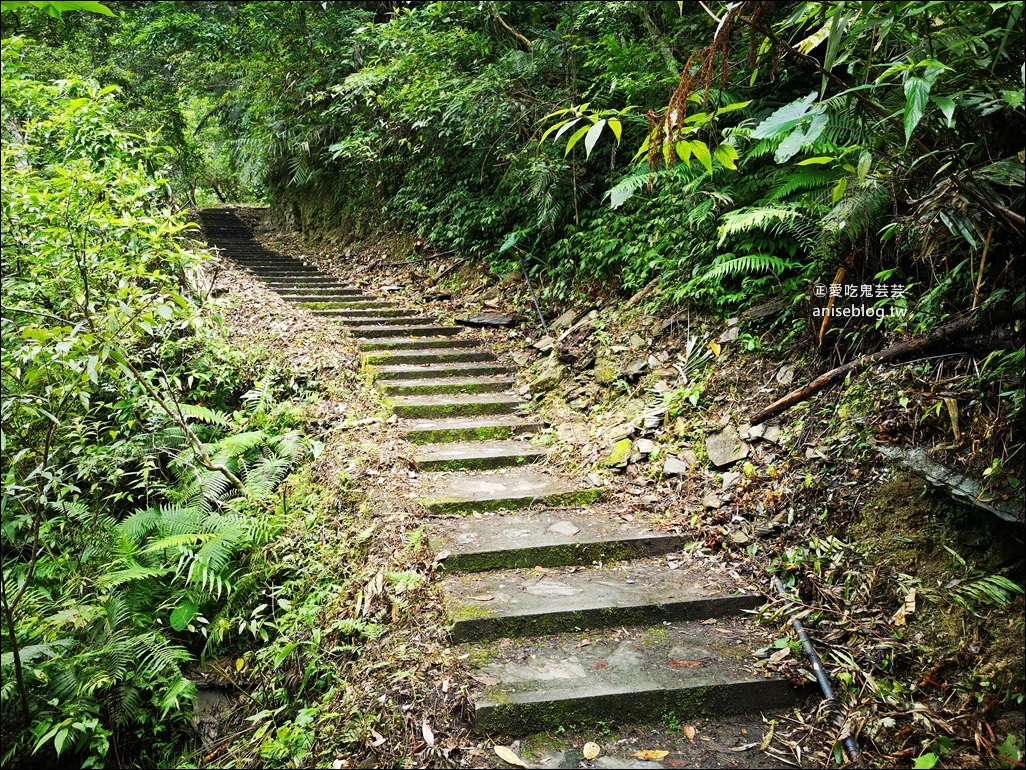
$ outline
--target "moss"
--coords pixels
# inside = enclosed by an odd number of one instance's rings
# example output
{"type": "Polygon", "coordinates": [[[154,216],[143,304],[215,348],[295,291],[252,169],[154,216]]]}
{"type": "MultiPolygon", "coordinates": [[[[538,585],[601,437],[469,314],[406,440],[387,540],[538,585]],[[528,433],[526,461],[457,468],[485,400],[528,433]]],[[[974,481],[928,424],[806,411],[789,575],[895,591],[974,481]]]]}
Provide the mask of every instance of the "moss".
{"type": "Polygon", "coordinates": [[[603,467],[613,468],[626,466],[631,455],[633,446],[631,439],[625,438],[616,442],[610,453],[597,464],[603,467]]]}

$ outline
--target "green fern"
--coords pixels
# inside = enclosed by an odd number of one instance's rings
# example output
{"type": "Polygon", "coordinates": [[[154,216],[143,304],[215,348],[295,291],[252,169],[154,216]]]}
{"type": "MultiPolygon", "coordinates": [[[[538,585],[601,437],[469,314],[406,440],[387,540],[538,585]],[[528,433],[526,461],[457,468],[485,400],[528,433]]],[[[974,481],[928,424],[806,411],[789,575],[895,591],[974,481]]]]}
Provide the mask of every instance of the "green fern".
{"type": "Polygon", "coordinates": [[[773,206],[756,206],[742,208],[723,214],[718,232],[718,245],[722,245],[729,236],[761,229],[776,234],[780,234],[788,224],[804,216],[804,210],[799,205],[777,205],[773,206]]]}
{"type": "Polygon", "coordinates": [[[769,273],[780,275],[786,271],[800,267],[799,263],[783,259],[771,254],[751,254],[735,257],[731,253],[719,256],[712,266],[693,280],[695,286],[716,282],[728,277],[755,275],[769,273]]]}

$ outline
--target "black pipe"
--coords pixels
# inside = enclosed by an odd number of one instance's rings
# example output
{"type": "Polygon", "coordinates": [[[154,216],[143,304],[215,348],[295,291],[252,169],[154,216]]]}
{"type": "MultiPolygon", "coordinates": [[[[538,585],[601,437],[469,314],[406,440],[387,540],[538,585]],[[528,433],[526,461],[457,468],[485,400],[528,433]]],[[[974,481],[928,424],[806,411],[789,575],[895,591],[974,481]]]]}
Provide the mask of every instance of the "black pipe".
{"type": "MultiPolygon", "coordinates": [[[[837,702],[835,694],[821,660],[800,620],[795,619],[792,623],[808,659],[812,665],[813,671],[825,699],[834,712],[836,721],[843,727],[845,720],[836,707],[837,702]]],[[[850,761],[856,761],[860,755],[860,751],[853,736],[849,734],[842,739],[842,743],[850,761]]],[[[772,581],[778,592],[786,602],[790,603],[790,598],[778,576],[774,575],[772,581]]]]}

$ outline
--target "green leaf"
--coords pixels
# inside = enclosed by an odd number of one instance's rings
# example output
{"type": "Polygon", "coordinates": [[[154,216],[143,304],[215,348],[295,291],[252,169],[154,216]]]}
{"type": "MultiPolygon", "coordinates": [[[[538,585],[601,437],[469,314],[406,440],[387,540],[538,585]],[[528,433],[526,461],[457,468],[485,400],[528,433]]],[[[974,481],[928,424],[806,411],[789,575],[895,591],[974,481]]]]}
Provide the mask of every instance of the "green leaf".
{"type": "Polygon", "coordinates": [[[713,153],[716,160],[723,166],[732,170],[737,170],[736,162],[739,158],[738,152],[733,146],[725,144],[720,144],[713,153]]]}
{"type": "Polygon", "coordinates": [[[905,142],[907,146],[914,131],[924,114],[930,91],[930,83],[924,78],[910,76],[905,80],[904,89],[906,100],[904,114],[905,142]]]}
{"type": "Polygon", "coordinates": [[[556,122],[544,132],[538,142],[542,144],[551,133],[568,124],[581,119],[577,118],[576,120],[568,119],[556,122]]]}
{"type": "Polygon", "coordinates": [[[575,119],[567,121],[561,125],[560,129],[559,129],[554,138],[554,141],[559,139],[563,134],[573,126],[582,120],[582,118],[575,118],[575,119]]]}
{"type": "Polygon", "coordinates": [[[715,111],[715,116],[720,116],[727,113],[746,108],[751,104],[751,100],[740,102],[732,103],[719,108],[715,111]]]}
{"type": "Polygon", "coordinates": [[[607,122],[614,135],[618,144],[621,140],[622,128],[621,122],[616,118],[609,118],[607,122]]]}
{"type": "Polygon", "coordinates": [[[499,249],[498,253],[503,253],[513,247],[516,243],[518,239],[518,234],[515,232],[508,236],[499,249]]]}
{"type": "Polygon", "coordinates": [[[783,135],[797,127],[809,113],[809,109],[817,96],[816,91],[805,96],[778,109],[756,127],[751,136],[755,139],[772,138],[783,135]]]}
{"type": "Polygon", "coordinates": [[[689,143],[695,156],[702,164],[711,175],[712,172],[712,157],[708,146],[703,142],[699,140],[691,140],[689,143]]]}
{"type": "Polygon", "coordinates": [[[594,126],[587,125],[575,131],[568,141],[564,155],[568,155],[569,153],[580,139],[584,137],[594,126]]]}
{"type": "Polygon", "coordinates": [[[947,122],[947,127],[950,128],[954,125],[954,113],[956,106],[954,100],[948,97],[936,96],[931,99],[941,111],[947,122]]]}
{"type": "Polygon", "coordinates": [[[590,157],[592,151],[606,124],[606,120],[602,119],[597,122],[590,128],[585,137],[585,143],[586,157],[590,157]]]}
{"type": "Polygon", "coordinates": [[[857,174],[860,182],[864,181],[871,167],[872,157],[871,153],[868,151],[863,151],[860,155],[857,168],[857,174]]]}
{"type": "Polygon", "coordinates": [[[848,177],[842,177],[833,188],[832,193],[832,203],[837,204],[843,197],[848,185],[848,177]]]}
{"type": "Polygon", "coordinates": [[[0,11],[15,10],[20,7],[29,6],[43,9],[49,16],[58,17],[65,12],[78,11],[85,11],[113,17],[115,14],[106,6],[99,2],[93,2],[72,0],[62,1],[12,0],[4,0],[0,5],[0,11]]]}
{"type": "Polygon", "coordinates": [[[926,753],[916,759],[913,764],[913,768],[916,770],[929,770],[935,767],[939,760],[939,755],[932,753],[926,753]]]}
{"type": "Polygon", "coordinates": [[[170,620],[170,624],[173,629],[178,632],[183,631],[196,616],[198,613],[198,604],[192,600],[187,600],[182,603],[171,613],[170,620]]]}
{"type": "Polygon", "coordinates": [[[817,165],[829,163],[835,160],[835,156],[817,156],[803,160],[796,164],[797,166],[817,165]]]}

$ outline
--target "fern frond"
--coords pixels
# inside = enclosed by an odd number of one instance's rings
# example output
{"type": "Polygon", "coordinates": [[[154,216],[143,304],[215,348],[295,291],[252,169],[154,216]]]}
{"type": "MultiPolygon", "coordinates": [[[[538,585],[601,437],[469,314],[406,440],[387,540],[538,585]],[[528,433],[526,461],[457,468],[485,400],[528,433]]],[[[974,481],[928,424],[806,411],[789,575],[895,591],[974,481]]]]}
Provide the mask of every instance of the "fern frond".
{"type": "Polygon", "coordinates": [[[796,262],[786,260],[771,254],[749,254],[738,257],[734,257],[726,259],[718,259],[710,268],[695,279],[694,284],[699,285],[717,281],[729,276],[750,275],[765,273],[771,273],[778,275],[786,271],[801,266],[796,262]]]}
{"type": "Polygon", "coordinates": [[[193,419],[207,424],[216,425],[223,427],[229,427],[231,423],[230,419],[222,413],[200,405],[190,404],[179,404],[178,407],[182,414],[193,419]]]}
{"type": "Polygon", "coordinates": [[[718,230],[719,237],[718,245],[722,245],[729,236],[761,229],[777,233],[781,225],[795,220],[803,215],[802,209],[795,205],[780,205],[776,206],[763,206],[747,207],[724,213],[721,219],[721,224],[718,230]]]}

